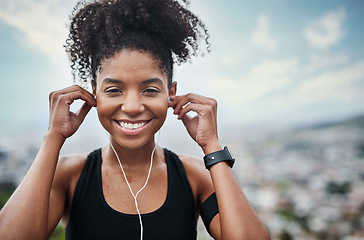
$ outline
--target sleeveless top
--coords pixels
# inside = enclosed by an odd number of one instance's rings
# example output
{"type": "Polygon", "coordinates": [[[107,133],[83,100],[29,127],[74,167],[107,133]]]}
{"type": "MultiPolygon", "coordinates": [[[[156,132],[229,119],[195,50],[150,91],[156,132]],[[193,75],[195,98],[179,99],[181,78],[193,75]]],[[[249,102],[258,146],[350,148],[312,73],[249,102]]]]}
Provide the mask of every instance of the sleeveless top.
{"type": "MultiPolygon", "coordinates": [[[[89,154],[76,186],[69,221],[65,232],[66,236],[66,240],[80,240],[84,239],[91,240],[96,239],[119,240],[123,239],[132,240],[140,239],[140,228],[139,219],[137,214],[126,214],[116,211],[108,205],[103,195],[101,172],[101,149],[98,149],[89,154]]],[[[155,239],[164,240],[180,240],[196,239],[197,231],[197,222],[195,212],[195,207],[193,193],[184,168],[178,156],[165,148],[164,153],[167,165],[168,183],[167,197],[163,205],[158,209],[150,213],[142,214],[144,240],[155,239]]]]}

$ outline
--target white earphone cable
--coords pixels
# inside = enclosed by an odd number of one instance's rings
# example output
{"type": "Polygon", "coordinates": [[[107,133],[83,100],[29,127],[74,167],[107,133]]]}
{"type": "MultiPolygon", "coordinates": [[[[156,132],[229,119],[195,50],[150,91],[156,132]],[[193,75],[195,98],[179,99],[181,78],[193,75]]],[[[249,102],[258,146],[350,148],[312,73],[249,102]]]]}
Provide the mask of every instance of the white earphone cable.
{"type": "Polygon", "coordinates": [[[160,132],[159,130],[158,135],[157,142],[155,146],[152,151],[151,156],[150,165],[147,177],[144,185],[138,190],[136,194],[134,194],[126,175],[121,162],[117,153],[112,144],[110,140],[110,138],[108,135],[108,140],[111,147],[117,159],[123,174],[125,180],[132,195],[134,199],[135,206],[138,214],[141,231],[140,232],[140,240],[144,239],[143,238],[143,225],[141,216],[138,205],[137,198],[138,194],[145,188],[149,180],[152,168],[153,163],[153,159],[155,151],[158,145],[160,136],[160,132]]]}

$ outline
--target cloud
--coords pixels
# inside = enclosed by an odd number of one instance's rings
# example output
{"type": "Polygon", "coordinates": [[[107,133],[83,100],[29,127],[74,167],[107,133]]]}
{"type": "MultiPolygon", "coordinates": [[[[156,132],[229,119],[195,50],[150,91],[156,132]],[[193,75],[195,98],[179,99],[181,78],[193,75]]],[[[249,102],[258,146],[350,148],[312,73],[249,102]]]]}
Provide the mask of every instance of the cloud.
{"type": "Polygon", "coordinates": [[[297,59],[293,58],[292,59],[278,60],[265,60],[260,64],[252,68],[250,73],[243,78],[248,81],[243,83],[244,94],[242,99],[246,101],[257,100],[264,98],[290,85],[293,81],[293,77],[297,72],[297,59]]]}
{"type": "Polygon", "coordinates": [[[261,15],[258,20],[258,24],[251,37],[253,44],[266,50],[269,51],[273,52],[277,50],[278,48],[277,42],[270,31],[270,28],[267,16],[261,15]]]}
{"type": "Polygon", "coordinates": [[[343,64],[348,63],[349,59],[348,55],[344,54],[336,55],[321,55],[315,54],[310,57],[310,61],[308,66],[305,68],[306,72],[310,73],[316,71],[320,69],[337,66],[343,64]]]}
{"type": "MultiPolygon", "coordinates": [[[[357,111],[364,99],[362,92],[364,80],[364,60],[359,61],[349,64],[346,55],[333,56],[333,62],[322,63],[322,71],[308,74],[304,71],[304,66],[300,65],[297,58],[293,58],[274,60],[265,60],[250,69],[248,73],[235,77],[227,75],[218,75],[209,77],[209,90],[213,91],[212,95],[217,97],[219,101],[231,115],[225,114],[234,120],[238,121],[252,122],[270,119],[283,120],[277,116],[291,116],[286,121],[304,121],[310,118],[315,118],[346,114],[351,111],[357,111]]],[[[320,58],[316,56],[312,62],[320,60],[320,58]]],[[[321,58],[329,59],[329,55],[321,58]]]]}
{"type": "Polygon", "coordinates": [[[230,106],[238,106],[244,103],[258,101],[267,97],[291,85],[298,70],[297,64],[297,59],[293,58],[292,59],[276,60],[264,60],[258,65],[252,68],[249,73],[240,76],[238,79],[226,76],[215,77],[213,81],[212,77],[210,86],[219,94],[223,94],[225,100],[230,106]]]}
{"type": "Polygon", "coordinates": [[[362,109],[361,104],[364,100],[364,96],[362,93],[364,78],[364,61],[362,60],[341,68],[335,67],[327,69],[322,73],[308,77],[304,77],[299,83],[294,85],[289,91],[282,95],[278,95],[270,99],[272,109],[279,109],[293,111],[300,113],[300,109],[306,109],[305,112],[301,112],[301,114],[306,114],[311,115],[315,112],[322,115],[331,114],[334,112],[338,113],[339,106],[345,109],[362,109]],[[324,109],[327,111],[321,112],[317,112],[317,109],[324,109]]]}
{"type": "MultiPolygon", "coordinates": [[[[277,94],[270,95],[270,93],[275,91],[274,86],[270,86],[270,90],[265,92],[265,98],[257,99],[251,99],[248,103],[242,102],[240,109],[245,107],[237,113],[237,117],[250,121],[257,122],[264,120],[271,119],[273,124],[276,120],[284,125],[285,121],[292,124],[293,122],[300,123],[312,121],[321,121],[325,119],[341,117],[356,113],[362,112],[362,102],[364,102],[363,88],[364,78],[364,61],[363,60],[338,68],[337,66],[326,69],[322,73],[311,76],[301,76],[302,72],[298,71],[297,74],[288,75],[285,77],[291,81],[284,82],[281,78],[277,82],[281,84],[277,90],[277,94]]],[[[245,90],[239,96],[244,97],[245,90]]],[[[235,110],[240,108],[235,105],[235,110]]]]}
{"type": "Polygon", "coordinates": [[[348,66],[343,68],[331,70],[331,69],[313,78],[305,80],[298,86],[297,91],[294,92],[294,96],[302,102],[307,103],[334,102],[338,103],[341,102],[345,102],[358,101],[359,99],[363,99],[362,94],[362,88],[361,86],[364,80],[364,61],[360,61],[348,66]]]}
{"type": "Polygon", "coordinates": [[[274,100],[276,96],[284,95],[290,91],[299,72],[298,65],[298,60],[295,58],[271,60],[265,60],[253,67],[249,69],[247,73],[239,73],[235,76],[226,74],[218,75],[216,74],[209,77],[208,85],[204,84],[210,89],[210,95],[216,97],[221,108],[219,119],[225,123],[242,125],[247,124],[259,124],[266,121],[280,111],[280,107],[275,105],[274,100]]]}
{"type": "Polygon", "coordinates": [[[345,35],[342,26],[346,17],[346,13],[344,9],[339,9],[339,10],[328,12],[321,17],[309,23],[304,30],[304,35],[311,46],[317,49],[324,50],[339,42],[340,39],[345,35]]]}
{"type": "Polygon", "coordinates": [[[59,7],[59,1],[55,0],[19,0],[15,1],[11,0],[2,0],[0,4],[0,20],[13,27],[22,33],[22,42],[29,47],[38,50],[53,59],[57,59],[61,56],[65,56],[64,50],[62,46],[67,36],[67,30],[65,26],[65,15],[61,10],[66,10],[59,7]]]}
{"type": "Polygon", "coordinates": [[[297,59],[293,58],[289,59],[281,60],[263,60],[262,63],[252,68],[251,72],[251,76],[255,79],[261,79],[265,81],[266,81],[272,78],[279,77],[280,77],[293,74],[297,72],[297,59]]]}

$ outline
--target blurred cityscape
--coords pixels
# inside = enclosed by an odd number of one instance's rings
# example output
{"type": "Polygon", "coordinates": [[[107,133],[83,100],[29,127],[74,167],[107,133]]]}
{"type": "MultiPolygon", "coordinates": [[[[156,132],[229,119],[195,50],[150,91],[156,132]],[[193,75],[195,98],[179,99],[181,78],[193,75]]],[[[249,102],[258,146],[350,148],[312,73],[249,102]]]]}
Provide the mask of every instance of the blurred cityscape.
{"type": "Polygon", "coordinates": [[[254,141],[245,146],[245,155],[246,165],[237,171],[237,175],[246,194],[256,209],[259,215],[270,231],[273,239],[344,239],[349,240],[364,239],[364,122],[364,116],[336,123],[324,124],[295,130],[276,133],[259,140],[254,141]]]}
{"type": "MultiPolygon", "coordinates": [[[[364,116],[334,123],[328,123],[297,129],[281,131],[263,135],[259,137],[248,139],[237,130],[227,137],[229,146],[232,148],[237,161],[234,171],[245,193],[260,217],[269,230],[273,239],[289,240],[293,239],[297,240],[304,239],[353,240],[364,239],[364,116]]],[[[0,208],[5,202],[7,197],[23,177],[30,165],[38,149],[33,147],[25,148],[14,151],[3,149],[0,141],[0,208]]],[[[210,239],[200,223],[198,240],[210,239]]]]}

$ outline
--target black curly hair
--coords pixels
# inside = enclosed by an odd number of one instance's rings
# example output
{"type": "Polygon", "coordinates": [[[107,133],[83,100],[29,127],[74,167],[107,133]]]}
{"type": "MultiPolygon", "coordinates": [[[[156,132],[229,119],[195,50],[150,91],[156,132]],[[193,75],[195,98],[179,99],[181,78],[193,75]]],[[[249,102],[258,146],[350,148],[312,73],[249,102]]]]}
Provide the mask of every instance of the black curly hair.
{"type": "Polygon", "coordinates": [[[101,60],[112,57],[115,53],[124,49],[135,50],[151,54],[154,58],[160,61],[161,69],[167,74],[169,84],[172,84],[173,70],[173,63],[181,64],[187,61],[193,56],[199,55],[201,38],[208,52],[210,51],[209,34],[204,25],[198,17],[185,8],[189,5],[188,0],[182,0],[186,7],[182,6],[177,0],[104,0],[91,2],[83,1],[78,3],[75,7],[71,16],[71,23],[69,29],[69,35],[65,47],[70,59],[74,82],[82,84],[92,81],[96,86],[96,72],[101,69],[101,60]]]}

